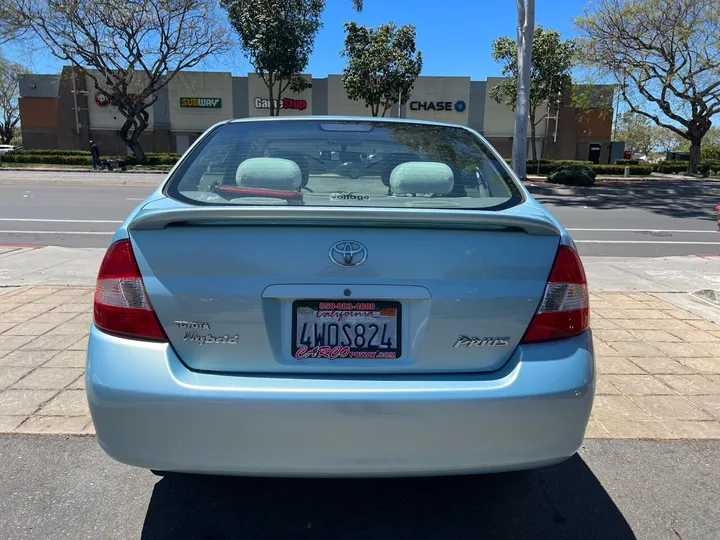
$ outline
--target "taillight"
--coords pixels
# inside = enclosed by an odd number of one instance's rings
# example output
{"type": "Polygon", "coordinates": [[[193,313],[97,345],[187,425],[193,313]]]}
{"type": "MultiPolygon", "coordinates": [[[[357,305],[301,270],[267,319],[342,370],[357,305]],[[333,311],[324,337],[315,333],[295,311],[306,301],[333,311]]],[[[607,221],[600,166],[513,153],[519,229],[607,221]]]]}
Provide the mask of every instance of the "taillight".
{"type": "Polygon", "coordinates": [[[126,337],[159,341],[167,341],[167,337],[149,301],[139,269],[129,240],[125,239],[116,242],[110,246],[101,264],[97,280],[94,301],[94,323],[100,330],[126,337]]]}
{"type": "Polygon", "coordinates": [[[587,330],[589,326],[589,296],[586,277],[580,258],[575,250],[567,246],[560,246],[558,251],[539,306],[521,342],[526,343],[559,339],[570,337],[581,333],[587,330]]]}

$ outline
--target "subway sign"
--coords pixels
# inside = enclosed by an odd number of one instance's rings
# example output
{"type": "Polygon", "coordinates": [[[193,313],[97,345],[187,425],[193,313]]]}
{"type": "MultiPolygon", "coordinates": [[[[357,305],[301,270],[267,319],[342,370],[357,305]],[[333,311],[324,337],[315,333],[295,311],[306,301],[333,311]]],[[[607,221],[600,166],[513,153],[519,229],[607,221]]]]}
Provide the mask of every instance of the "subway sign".
{"type": "Polygon", "coordinates": [[[411,101],[409,104],[411,111],[453,111],[460,113],[465,111],[466,107],[466,102],[459,100],[455,102],[449,101],[440,101],[436,102],[428,101],[411,101]]]}
{"type": "Polygon", "coordinates": [[[187,97],[180,97],[180,108],[207,108],[218,109],[222,108],[222,98],[209,98],[187,97]]]}

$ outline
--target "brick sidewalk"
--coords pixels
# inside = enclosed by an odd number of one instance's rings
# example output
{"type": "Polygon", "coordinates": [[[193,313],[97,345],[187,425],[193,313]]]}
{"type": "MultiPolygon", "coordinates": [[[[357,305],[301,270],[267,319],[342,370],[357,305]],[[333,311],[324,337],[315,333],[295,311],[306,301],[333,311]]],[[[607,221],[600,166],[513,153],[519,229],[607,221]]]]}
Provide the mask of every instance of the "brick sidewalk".
{"type": "MultiPolygon", "coordinates": [[[[644,438],[720,438],[720,326],[651,295],[643,293],[592,293],[592,325],[595,335],[598,381],[595,404],[587,433],[587,437],[644,438]]],[[[91,320],[92,287],[18,287],[0,294],[0,432],[90,434],[94,432],[88,413],[84,389],[84,365],[88,331],[91,320]]]]}

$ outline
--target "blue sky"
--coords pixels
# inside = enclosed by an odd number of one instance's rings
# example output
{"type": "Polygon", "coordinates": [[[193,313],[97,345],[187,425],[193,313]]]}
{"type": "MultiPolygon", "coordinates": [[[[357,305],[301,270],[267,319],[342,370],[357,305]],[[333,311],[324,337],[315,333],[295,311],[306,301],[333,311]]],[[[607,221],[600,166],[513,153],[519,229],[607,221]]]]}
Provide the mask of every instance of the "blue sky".
{"type": "MultiPolygon", "coordinates": [[[[499,36],[516,36],[516,3],[512,0],[457,0],[453,1],[433,0],[366,0],[363,12],[359,14],[352,9],[350,0],[327,0],[327,7],[323,18],[324,26],[317,37],[314,51],[307,71],[315,76],[324,76],[330,73],[341,73],[345,61],[340,55],[344,38],[343,21],[355,20],[362,24],[373,26],[390,21],[400,24],[415,24],[417,31],[417,46],[422,51],[424,60],[423,75],[465,75],[477,80],[500,74],[500,67],[491,59],[491,42],[499,36]]],[[[587,0],[536,0],[536,24],[554,28],[560,31],[564,38],[574,35],[572,17],[581,14],[587,0]]],[[[253,70],[243,56],[238,53],[207,61],[201,68],[208,70],[230,71],[239,76],[253,70]]],[[[47,53],[33,54],[31,69],[39,73],[56,73],[62,64],[47,53]]]]}

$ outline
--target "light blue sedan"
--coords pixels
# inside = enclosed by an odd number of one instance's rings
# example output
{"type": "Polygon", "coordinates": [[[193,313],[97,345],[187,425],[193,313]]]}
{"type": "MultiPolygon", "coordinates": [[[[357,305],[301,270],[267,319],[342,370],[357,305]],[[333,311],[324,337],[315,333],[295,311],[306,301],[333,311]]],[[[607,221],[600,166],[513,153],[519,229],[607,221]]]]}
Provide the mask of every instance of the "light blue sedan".
{"type": "Polygon", "coordinates": [[[113,237],[98,274],[87,362],[87,395],[100,446],[117,461],[152,470],[233,475],[294,476],[394,476],[459,474],[532,468],[566,460],[580,447],[593,403],[595,376],[586,276],[572,241],[558,222],[530,196],[502,159],[481,136],[467,127],[437,123],[368,118],[295,117],[227,121],[209,129],[185,154],[160,187],[134,210],[113,237]]]}

